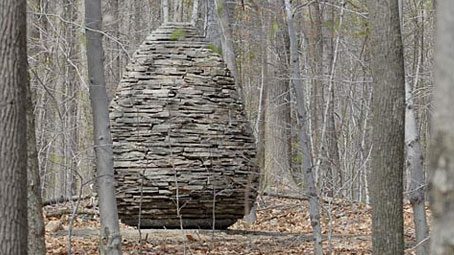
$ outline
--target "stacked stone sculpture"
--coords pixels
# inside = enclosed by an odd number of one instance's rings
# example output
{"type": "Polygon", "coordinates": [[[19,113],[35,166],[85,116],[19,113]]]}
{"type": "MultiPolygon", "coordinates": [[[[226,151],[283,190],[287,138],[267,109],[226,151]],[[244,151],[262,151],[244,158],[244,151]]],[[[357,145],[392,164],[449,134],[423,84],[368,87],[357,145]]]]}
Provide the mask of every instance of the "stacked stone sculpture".
{"type": "Polygon", "coordinates": [[[111,129],[113,140],[114,163],[117,185],[117,200],[120,219],[126,224],[148,228],[227,228],[248,212],[255,200],[258,183],[258,168],[255,162],[255,141],[233,78],[215,47],[206,42],[189,23],[168,23],[161,26],[146,39],[135,53],[128,65],[111,104],[111,129]]]}

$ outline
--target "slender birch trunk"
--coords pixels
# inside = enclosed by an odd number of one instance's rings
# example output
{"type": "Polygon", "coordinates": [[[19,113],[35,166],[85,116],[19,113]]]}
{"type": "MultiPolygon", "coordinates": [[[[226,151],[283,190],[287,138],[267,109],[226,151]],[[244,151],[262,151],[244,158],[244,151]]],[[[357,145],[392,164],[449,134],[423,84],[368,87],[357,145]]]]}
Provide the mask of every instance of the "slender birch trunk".
{"type": "Polygon", "coordinates": [[[312,171],[313,167],[313,161],[311,151],[311,145],[309,141],[309,132],[307,126],[307,112],[305,106],[305,98],[300,70],[300,65],[298,55],[296,32],[294,28],[293,15],[290,0],[285,0],[285,8],[287,16],[288,30],[290,41],[290,48],[291,82],[297,97],[297,102],[298,116],[302,124],[300,136],[300,144],[302,151],[304,160],[303,161],[303,172],[305,183],[305,187],[307,191],[309,199],[309,205],[311,224],[313,229],[314,241],[314,254],[319,255],[323,255],[322,238],[320,219],[320,204],[315,183],[314,175],[312,171]]]}
{"type": "Polygon", "coordinates": [[[101,239],[100,246],[101,254],[112,255],[117,255],[121,254],[121,239],[115,193],[113,162],[112,141],[110,132],[109,115],[108,107],[109,103],[106,91],[104,72],[104,61],[102,42],[102,34],[96,31],[101,30],[102,19],[101,4],[101,0],[85,0],[85,14],[87,52],[90,98],[93,114],[95,151],[96,157],[97,179],[97,189],[99,197],[99,204],[101,224],[101,239]]]}
{"type": "Polygon", "coordinates": [[[409,199],[411,203],[413,211],[413,219],[415,227],[416,241],[418,245],[417,250],[416,248],[417,255],[422,255],[429,254],[430,243],[428,239],[429,232],[426,218],[425,203],[425,174],[423,168],[423,157],[421,148],[420,139],[414,108],[412,89],[407,81],[406,86],[406,100],[405,135],[405,142],[407,150],[407,166],[409,170],[409,199]]]}
{"type": "MultiPolygon", "coordinates": [[[[409,82],[405,82],[405,97],[406,101],[405,122],[405,144],[407,153],[406,158],[407,168],[409,173],[407,177],[408,181],[409,199],[412,206],[413,214],[413,220],[415,228],[416,242],[416,254],[421,255],[430,254],[430,249],[429,232],[425,207],[425,196],[426,186],[424,168],[424,162],[420,139],[420,134],[414,107],[413,92],[413,88],[417,87],[419,76],[419,71],[421,63],[421,49],[418,47],[417,59],[415,65],[415,75],[413,87],[409,82]]],[[[399,14],[401,29],[403,28],[403,4],[402,0],[398,1],[399,14]]]]}

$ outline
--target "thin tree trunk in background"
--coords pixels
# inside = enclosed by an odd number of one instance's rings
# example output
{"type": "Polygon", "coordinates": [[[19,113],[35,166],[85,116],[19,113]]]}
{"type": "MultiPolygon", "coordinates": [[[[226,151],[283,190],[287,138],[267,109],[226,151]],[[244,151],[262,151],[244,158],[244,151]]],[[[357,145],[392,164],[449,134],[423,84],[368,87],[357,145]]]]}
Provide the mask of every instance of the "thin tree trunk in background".
{"type": "Polygon", "coordinates": [[[169,0],[162,0],[162,7],[163,19],[163,23],[165,23],[169,22],[169,0]]]}
{"type": "Polygon", "coordinates": [[[290,49],[291,81],[297,97],[297,104],[298,116],[302,125],[299,138],[303,156],[303,177],[305,182],[304,185],[309,198],[309,205],[311,225],[312,225],[314,238],[314,254],[319,255],[323,255],[322,239],[322,235],[320,221],[320,204],[317,192],[313,170],[313,160],[311,152],[311,145],[309,139],[309,132],[307,126],[307,113],[305,105],[305,98],[300,70],[300,66],[298,53],[296,33],[294,28],[293,15],[290,0],[285,0],[285,8],[287,16],[288,32],[290,40],[290,49]]]}
{"type": "Polygon", "coordinates": [[[195,25],[197,21],[198,15],[199,4],[199,0],[193,0],[193,5],[191,17],[191,24],[195,25]]]}
{"type": "Polygon", "coordinates": [[[327,195],[331,197],[335,195],[336,191],[339,191],[342,186],[342,173],[340,167],[340,161],[338,145],[338,137],[336,128],[335,123],[335,113],[334,106],[335,95],[334,88],[331,88],[328,95],[329,99],[328,107],[327,111],[326,130],[326,155],[323,160],[327,161],[325,165],[326,167],[327,185],[328,183],[327,191],[327,195]]]}
{"type": "Polygon", "coordinates": [[[0,254],[8,254],[27,255],[27,141],[26,100],[26,86],[28,86],[26,37],[26,0],[5,0],[0,3],[0,59],[0,104],[0,153],[1,157],[0,164],[1,175],[0,182],[0,254]]]}
{"type": "Polygon", "coordinates": [[[373,254],[380,255],[392,255],[403,254],[404,250],[403,219],[403,171],[404,161],[405,95],[405,79],[402,41],[400,29],[398,0],[386,0],[382,1],[368,0],[369,17],[371,26],[371,70],[374,83],[374,88],[372,106],[372,124],[373,128],[372,135],[373,148],[371,158],[371,167],[368,179],[370,200],[372,209],[372,238],[373,254]]]}
{"type": "MultiPolygon", "coordinates": [[[[415,66],[414,83],[412,87],[409,82],[405,82],[406,111],[405,114],[405,143],[407,152],[407,156],[406,160],[408,172],[408,195],[413,211],[413,220],[415,229],[416,241],[417,245],[416,252],[417,255],[421,255],[430,254],[430,249],[429,232],[425,207],[425,199],[426,185],[424,169],[424,160],[420,141],[421,139],[419,128],[415,111],[414,94],[413,95],[414,88],[417,88],[421,63],[422,50],[420,47],[416,47],[417,54],[415,66]]],[[[402,0],[399,0],[399,12],[401,28],[403,28],[403,7],[402,0]]]]}
{"type": "Polygon", "coordinates": [[[430,243],[427,239],[429,235],[428,225],[426,220],[425,201],[425,175],[423,167],[423,157],[420,142],[420,138],[414,109],[413,96],[412,90],[408,82],[406,84],[406,106],[405,129],[405,142],[407,150],[407,166],[409,169],[409,199],[411,203],[413,211],[413,219],[415,228],[416,240],[417,244],[419,244],[416,250],[418,255],[430,254],[430,243]]]}
{"type": "MultiPolygon", "coordinates": [[[[272,50],[267,51],[267,72],[264,76],[270,86],[267,86],[267,96],[266,101],[267,103],[265,115],[265,138],[263,141],[265,148],[265,162],[263,169],[264,173],[262,181],[262,187],[269,186],[275,187],[277,192],[288,191],[290,187],[295,187],[290,169],[291,156],[289,143],[291,119],[290,116],[289,83],[285,76],[287,63],[287,53],[286,55],[287,46],[283,37],[287,35],[282,25],[282,29],[274,32],[269,38],[268,44],[272,45],[272,50]],[[268,63],[277,63],[275,66],[268,63]]],[[[283,23],[277,15],[267,23],[272,24],[283,23]]],[[[269,31],[273,30],[270,26],[269,31]]]]}
{"type": "Polygon", "coordinates": [[[267,110],[268,105],[267,102],[269,83],[268,76],[267,78],[268,70],[268,63],[269,51],[268,47],[270,38],[268,31],[271,24],[268,12],[262,8],[260,12],[261,12],[261,39],[262,43],[261,56],[262,60],[261,71],[261,84],[259,100],[259,106],[255,128],[257,133],[256,141],[257,149],[257,158],[258,164],[261,170],[260,187],[260,191],[264,191],[264,190],[267,185],[264,174],[266,174],[264,170],[266,158],[265,157],[265,117],[267,110]]]}
{"type": "Polygon", "coordinates": [[[143,38],[142,31],[142,23],[144,18],[143,7],[143,1],[141,0],[133,0],[132,4],[133,4],[132,8],[133,14],[133,22],[129,23],[132,25],[131,30],[135,30],[134,42],[135,48],[139,48],[138,47],[142,42],[143,38]]]}
{"type": "MultiPolygon", "coordinates": [[[[106,70],[106,79],[107,91],[110,102],[113,97],[117,86],[121,78],[122,69],[121,60],[122,53],[121,48],[117,42],[121,40],[120,25],[120,11],[119,0],[109,0],[109,13],[113,19],[111,21],[107,21],[104,27],[108,27],[107,32],[113,36],[114,40],[109,38],[104,42],[108,42],[106,44],[110,49],[108,56],[106,56],[106,62],[110,63],[110,68],[106,70]]],[[[81,59],[80,62],[84,62],[81,59]]]]}
{"type": "Polygon", "coordinates": [[[173,4],[174,9],[174,13],[173,20],[175,22],[182,22],[183,14],[182,16],[183,9],[182,11],[183,7],[182,0],[174,0],[174,6],[173,4]]]}
{"type": "Polygon", "coordinates": [[[231,21],[229,13],[230,8],[229,7],[225,0],[212,0],[215,2],[215,6],[220,28],[222,32],[222,39],[221,39],[223,51],[224,59],[227,65],[235,80],[236,85],[239,90],[240,95],[243,95],[241,86],[241,82],[239,79],[237,66],[236,61],[236,55],[235,53],[233,39],[231,25],[231,21]]]}
{"type": "Polygon", "coordinates": [[[207,14],[206,15],[205,35],[206,39],[215,46],[220,49],[222,45],[221,39],[222,35],[216,12],[216,6],[215,1],[206,1],[207,14]]]}
{"type": "MultiPolygon", "coordinates": [[[[65,39],[67,42],[68,48],[66,53],[66,65],[64,69],[66,74],[66,80],[64,83],[64,95],[67,102],[64,106],[64,112],[68,113],[65,119],[65,127],[62,134],[65,138],[65,150],[64,154],[67,162],[65,166],[66,170],[66,192],[66,197],[72,197],[76,192],[76,180],[78,145],[78,106],[78,84],[77,63],[79,63],[77,57],[78,45],[76,35],[76,27],[66,24],[62,24],[65,28],[65,39]]],[[[72,22],[77,22],[77,12],[78,14],[77,4],[72,0],[65,0],[64,5],[63,18],[72,22]]]]}
{"type": "Polygon", "coordinates": [[[108,107],[109,103],[106,91],[104,72],[102,38],[102,34],[96,31],[101,30],[102,19],[101,6],[101,0],[85,0],[85,23],[87,27],[86,32],[87,53],[88,73],[90,85],[90,99],[93,113],[94,133],[94,139],[96,159],[97,177],[97,191],[99,198],[99,205],[101,224],[101,240],[100,244],[101,254],[116,255],[121,253],[121,239],[115,193],[113,162],[112,141],[110,131],[108,107]]]}
{"type": "Polygon", "coordinates": [[[27,180],[28,196],[27,200],[28,210],[28,250],[29,254],[40,255],[46,254],[44,220],[42,207],[41,186],[38,157],[36,145],[35,124],[35,116],[33,111],[35,105],[32,99],[32,92],[27,84],[26,93],[26,103],[27,107],[26,111],[27,125],[27,150],[28,154],[27,163],[27,173],[28,177],[27,180]]]}
{"type": "MultiPolygon", "coordinates": [[[[311,72],[311,94],[310,111],[313,151],[313,155],[319,155],[320,147],[319,149],[320,141],[323,112],[324,92],[323,79],[324,74],[323,65],[323,50],[322,19],[322,14],[320,8],[319,0],[315,0],[310,7],[310,16],[309,47],[310,60],[309,60],[311,72]]],[[[316,157],[315,160],[319,160],[316,157]]],[[[317,175],[320,173],[314,173],[317,175]]]]}
{"type": "MultiPolygon", "coordinates": [[[[28,250],[29,254],[44,255],[46,253],[44,220],[42,206],[42,192],[40,172],[38,157],[35,121],[35,103],[33,99],[35,95],[31,89],[31,82],[24,87],[26,88],[26,105],[28,106],[26,110],[27,118],[27,172],[27,204],[28,210],[27,214],[28,226],[28,250]]],[[[29,26],[29,39],[39,41],[40,39],[40,31],[34,26],[29,26]]],[[[41,6],[41,0],[32,1],[32,11],[40,12],[41,6]]],[[[34,47],[29,44],[29,55],[36,54],[39,52],[38,47],[34,47]]]]}
{"type": "Polygon", "coordinates": [[[432,216],[431,251],[432,255],[450,255],[454,254],[454,229],[453,225],[454,221],[454,152],[454,112],[452,109],[454,102],[454,73],[452,69],[454,65],[454,48],[451,46],[454,41],[454,1],[448,0],[439,0],[437,3],[437,35],[436,72],[434,98],[434,111],[432,127],[434,132],[431,148],[431,168],[434,172],[430,184],[430,192],[432,216]]]}
{"type": "MultiPolygon", "coordinates": [[[[322,35],[326,36],[324,45],[326,49],[322,50],[325,52],[327,65],[324,68],[326,73],[329,78],[328,85],[329,89],[328,94],[328,100],[326,122],[326,155],[324,158],[327,168],[326,173],[331,187],[328,190],[328,195],[334,195],[335,191],[339,191],[343,184],[339,153],[338,140],[338,134],[336,129],[335,114],[335,103],[336,97],[335,86],[336,62],[337,58],[340,36],[339,32],[343,17],[344,10],[342,5],[340,16],[339,27],[335,29],[331,27],[324,26],[322,30],[322,35]]],[[[335,20],[334,10],[332,6],[324,6],[324,22],[332,26],[336,23],[335,20]]],[[[339,4],[344,5],[344,0],[339,4]]],[[[332,2],[332,0],[328,0],[328,4],[332,2]]]]}

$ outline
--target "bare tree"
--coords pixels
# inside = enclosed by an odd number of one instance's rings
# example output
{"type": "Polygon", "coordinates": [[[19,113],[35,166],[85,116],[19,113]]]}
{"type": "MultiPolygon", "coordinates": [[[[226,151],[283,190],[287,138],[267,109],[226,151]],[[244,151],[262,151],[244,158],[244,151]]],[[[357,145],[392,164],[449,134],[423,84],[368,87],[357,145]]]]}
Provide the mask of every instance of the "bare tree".
{"type": "MultiPolygon", "coordinates": [[[[27,178],[27,205],[28,209],[27,213],[28,221],[28,252],[31,254],[42,255],[46,255],[45,234],[44,219],[42,207],[42,190],[40,173],[38,156],[36,136],[35,116],[34,112],[36,103],[32,98],[36,98],[31,87],[32,83],[30,81],[26,88],[26,105],[28,106],[26,110],[27,124],[27,178]]],[[[39,40],[40,35],[39,30],[34,26],[29,26],[28,31],[30,40],[39,40]]],[[[34,47],[28,43],[28,54],[38,53],[39,51],[38,47],[34,47]]],[[[39,6],[40,0],[32,1],[35,6],[39,6]]]]}
{"type": "Polygon", "coordinates": [[[36,145],[35,122],[34,118],[35,118],[33,110],[35,105],[32,99],[32,94],[29,86],[27,84],[26,89],[26,105],[28,106],[26,110],[27,126],[27,153],[28,151],[27,160],[27,184],[28,192],[27,190],[28,224],[28,250],[29,254],[43,255],[46,254],[44,218],[42,208],[41,185],[39,170],[39,165],[36,145]]]}
{"type": "MultiPolygon", "coordinates": [[[[312,145],[313,155],[319,155],[321,148],[319,149],[322,126],[323,115],[324,89],[325,91],[323,80],[323,45],[322,22],[322,12],[320,8],[320,0],[316,0],[311,2],[309,9],[309,19],[310,29],[307,33],[309,46],[308,53],[310,57],[309,61],[311,72],[311,94],[310,111],[312,138],[313,147],[312,145]]],[[[316,157],[315,160],[319,160],[316,157]]]]}
{"type": "Polygon", "coordinates": [[[87,53],[88,71],[90,86],[90,99],[93,112],[94,134],[97,174],[97,189],[99,197],[99,202],[101,225],[101,253],[111,255],[121,254],[121,239],[115,193],[113,162],[112,141],[110,130],[108,105],[109,105],[104,74],[103,52],[101,27],[102,21],[101,4],[101,0],[85,0],[85,17],[86,31],[87,53]]]}
{"type": "Polygon", "coordinates": [[[418,245],[416,250],[418,255],[430,254],[429,250],[430,244],[428,240],[429,231],[426,217],[425,202],[425,190],[426,185],[425,180],[425,175],[423,167],[424,162],[420,141],[420,137],[414,107],[412,88],[410,84],[406,81],[406,99],[405,134],[405,141],[407,152],[407,166],[409,169],[409,199],[413,209],[413,219],[415,227],[416,240],[418,245]]]}
{"type": "Polygon", "coordinates": [[[191,16],[191,23],[195,25],[197,20],[198,14],[199,4],[199,0],[193,0],[193,6],[191,16]]]}
{"type": "Polygon", "coordinates": [[[374,85],[372,108],[373,117],[372,122],[373,127],[372,136],[373,147],[371,159],[371,167],[369,177],[369,191],[372,210],[372,232],[373,254],[389,255],[403,254],[404,249],[403,226],[403,182],[404,148],[405,98],[405,81],[402,40],[400,29],[398,1],[394,0],[377,1],[373,0],[367,0],[371,30],[371,68],[374,85]]]}
{"type": "Polygon", "coordinates": [[[432,241],[431,253],[434,255],[447,255],[454,254],[454,166],[452,163],[454,160],[454,131],[453,127],[454,119],[454,112],[452,109],[454,94],[454,72],[451,70],[454,65],[454,49],[451,44],[454,40],[454,17],[452,14],[454,11],[454,2],[447,0],[437,0],[438,21],[437,36],[438,40],[437,44],[438,48],[436,56],[436,78],[434,95],[434,99],[433,132],[431,166],[434,172],[431,181],[431,201],[433,218],[431,243],[432,241]]]}
{"type": "Polygon", "coordinates": [[[162,7],[163,23],[165,23],[169,22],[169,0],[162,0],[162,4],[161,2],[162,7]]]}
{"type": "Polygon", "coordinates": [[[0,186],[0,254],[27,254],[27,154],[26,103],[25,99],[26,86],[28,86],[27,69],[26,24],[26,0],[5,0],[0,3],[0,47],[0,131],[0,153],[1,157],[0,164],[1,173],[0,186]]]}
{"type": "Polygon", "coordinates": [[[173,10],[174,14],[173,21],[176,22],[182,22],[183,16],[183,0],[174,0],[173,3],[173,10]]]}
{"type": "Polygon", "coordinates": [[[268,33],[266,45],[269,45],[269,50],[266,51],[266,73],[263,74],[265,81],[268,85],[264,86],[266,89],[266,96],[265,101],[267,102],[265,114],[265,120],[264,124],[266,138],[260,142],[264,143],[265,156],[264,167],[262,170],[262,188],[268,188],[273,187],[277,190],[282,191],[287,191],[295,186],[291,173],[291,156],[290,127],[291,123],[290,108],[290,92],[287,73],[288,63],[288,45],[287,47],[288,36],[282,15],[282,3],[275,3],[268,6],[273,10],[279,10],[274,13],[267,15],[268,20],[264,23],[270,25],[264,33],[268,33]],[[271,24],[279,24],[280,29],[273,29],[271,24]]]}
{"type": "MultiPolygon", "coordinates": [[[[413,220],[415,228],[416,242],[416,254],[421,255],[430,254],[429,230],[428,228],[425,204],[426,180],[425,180],[423,151],[422,151],[420,131],[418,127],[417,113],[415,109],[414,91],[418,84],[423,52],[421,47],[417,47],[415,55],[416,60],[414,64],[415,68],[414,81],[411,85],[409,81],[405,82],[406,112],[405,113],[405,132],[406,160],[406,164],[408,171],[407,180],[408,178],[408,195],[413,211],[413,220]]],[[[401,28],[403,30],[403,1],[399,0],[399,12],[401,28]]],[[[416,42],[419,43],[419,36],[415,36],[416,42]]],[[[418,22],[417,18],[414,22],[418,22]]]]}
{"type": "Polygon", "coordinates": [[[309,205],[311,224],[313,229],[314,241],[314,253],[318,255],[323,255],[322,242],[322,238],[320,220],[320,204],[317,192],[313,170],[313,160],[311,152],[311,145],[309,139],[309,131],[307,125],[308,116],[305,104],[305,98],[300,70],[300,66],[298,54],[296,32],[294,28],[293,15],[290,0],[285,0],[285,8],[287,16],[288,30],[290,41],[290,54],[291,76],[291,81],[294,91],[296,92],[298,116],[302,124],[299,137],[300,145],[304,159],[303,162],[303,175],[305,187],[309,198],[309,205]]]}
{"type": "Polygon", "coordinates": [[[241,86],[241,82],[239,79],[234,47],[232,31],[231,26],[230,12],[231,8],[229,8],[231,4],[227,4],[225,0],[213,0],[215,3],[216,11],[219,23],[219,27],[221,28],[222,34],[221,40],[222,44],[224,59],[226,63],[234,78],[241,96],[242,95],[241,86]]]}

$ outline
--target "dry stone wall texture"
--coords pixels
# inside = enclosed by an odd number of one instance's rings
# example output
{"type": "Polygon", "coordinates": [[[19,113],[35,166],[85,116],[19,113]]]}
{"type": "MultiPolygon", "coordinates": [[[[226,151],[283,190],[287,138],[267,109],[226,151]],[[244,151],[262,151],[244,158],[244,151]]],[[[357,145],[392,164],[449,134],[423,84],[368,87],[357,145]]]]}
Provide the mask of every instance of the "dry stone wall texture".
{"type": "Polygon", "coordinates": [[[114,161],[117,184],[117,198],[120,218],[124,223],[137,226],[159,228],[212,228],[214,223],[216,228],[226,228],[244,215],[255,200],[258,181],[258,169],[255,163],[255,141],[233,79],[221,58],[196,30],[188,24],[169,23],[160,27],[145,40],[133,56],[119,85],[111,105],[111,128],[113,139],[114,161]]]}

